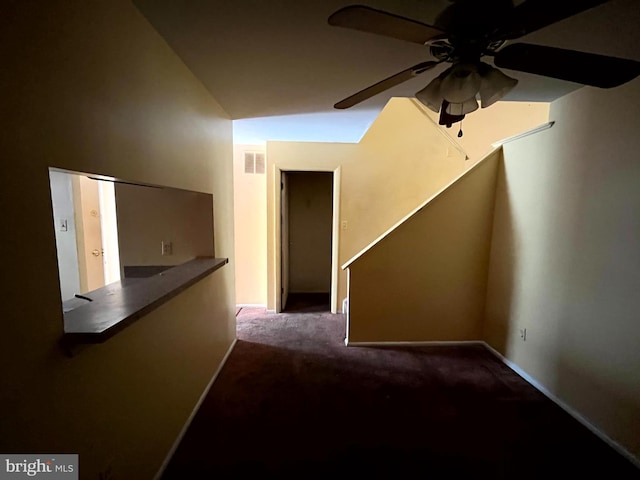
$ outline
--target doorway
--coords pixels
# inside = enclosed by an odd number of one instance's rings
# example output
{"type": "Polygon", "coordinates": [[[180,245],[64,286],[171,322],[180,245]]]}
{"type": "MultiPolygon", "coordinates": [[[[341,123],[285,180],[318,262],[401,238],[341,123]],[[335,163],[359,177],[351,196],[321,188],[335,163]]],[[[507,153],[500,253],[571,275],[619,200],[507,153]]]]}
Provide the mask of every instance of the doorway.
{"type": "Polygon", "coordinates": [[[50,169],[49,174],[60,285],[62,302],[72,299],[78,294],[83,294],[120,280],[121,275],[120,268],[114,184],[75,173],[50,169]]]}
{"type": "Polygon", "coordinates": [[[333,172],[301,171],[281,171],[281,310],[286,312],[299,311],[327,311],[331,309],[332,273],[332,243],[334,218],[334,176],[333,172]]]}

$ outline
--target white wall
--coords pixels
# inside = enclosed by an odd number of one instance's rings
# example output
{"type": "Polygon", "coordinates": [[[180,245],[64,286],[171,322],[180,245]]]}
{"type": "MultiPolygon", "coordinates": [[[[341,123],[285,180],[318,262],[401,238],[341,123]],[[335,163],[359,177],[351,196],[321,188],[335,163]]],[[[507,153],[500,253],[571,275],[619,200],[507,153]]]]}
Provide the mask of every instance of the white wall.
{"type": "Polygon", "coordinates": [[[551,117],[556,123],[552,129],[505,145],[498,185],[487,301],[485,335],[490,344],[517,364],[549,390],[640,458],[640,244],[640,140],[639,129],[640,79],[626,85],[612,90],[584,88],[554,102],[551,107],[551,117]],[[526,343],[520,339],[519,331],[527,328],[526,343]]]}
{"type": "Polygon", "coordinates": [[[75,294],[80,293],[80,285],[76,236],[72,182],[71,175],[63,172],[51,171],[49,175],[53,213],[54,227],[58,265],[61,298],[63,301],[73,298],[75,294]],[[66,222],[66,232],[62,227],[62,222],[66,222]]]}

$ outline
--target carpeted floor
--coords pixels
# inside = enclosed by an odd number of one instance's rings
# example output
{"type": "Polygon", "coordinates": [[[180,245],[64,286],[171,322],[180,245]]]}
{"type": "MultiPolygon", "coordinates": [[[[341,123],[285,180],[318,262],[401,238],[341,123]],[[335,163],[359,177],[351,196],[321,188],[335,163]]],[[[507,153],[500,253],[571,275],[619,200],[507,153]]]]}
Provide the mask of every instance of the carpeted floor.
{"type": "Polygon", "coordinates": [[[238,342],[165,471],[163,479],[238,478],[326,478],[340,473],[374,478],[479,479],[605,478],[610,479],[640,479],[640,470],[624,459],[480,346],[384,348],[344,347],[345,316],[302,309],[302,313],[267,314],[263,309],[242,309],[238,315],[238,342]]]}

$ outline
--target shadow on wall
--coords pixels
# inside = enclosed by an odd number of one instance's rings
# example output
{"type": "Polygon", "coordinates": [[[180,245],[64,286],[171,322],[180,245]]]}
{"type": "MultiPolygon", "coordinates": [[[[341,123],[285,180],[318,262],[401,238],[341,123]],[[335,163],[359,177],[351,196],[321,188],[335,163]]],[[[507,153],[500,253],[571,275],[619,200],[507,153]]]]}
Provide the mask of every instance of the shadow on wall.
{"type": "Polygon", "coordinates": [[[498,168],[495,195],[493,226],[488,278],[490,279],[487,286],[488,291],[487,298],[500,298],[500,302],[487,302],[486,307],[483,337],[490,345],[505,356],[512,327],[511,315],[517,266],[516,251],[516,238],[508,187],[506,179],[506,170],[504,157],[500,157],[498,168]],[[495,261],[494,257],[500,257],[500,262],[495,261]]]}
{"type": "Polygon", "coordinates": [[[638,104],[640,91],[637,82],[613,90],[581,89],[553,103],[552,110],[554,128],[504,145],[506,163],[501,165],[496,200],[489,284],[487,291],[485,339],[545,388],[640,459],[640,398],[638,394],[640,383],[640,325],[638,321],[640,273],[640,187],[640,165],[637,154],[640,149],[637,112],[625,106],[638,104]],[[526,342],[520,339],[518,330],[527,327],[526,342]]]}
{"type": "Polygon", "coordinates": [[[627,110],[623,105],[637,105],[640,96],[637,79],[635,89],[632,85],[619,92],[619,100],[612,104],[604,101],[604,93],[593,92],[594,100],[585,103],[580,124],[588,141],[574,145],[562,162],[567,165],[562,194],[566,198],[570,214],[563,222],[560,241],[564,242],[563,301],[559,308],[557,331],[557,365],[555,369],[557,394],[631,452],[640,460],[640,327],[638,312],[640,308],[640,251],[638,247],[640,239],[640,165],[637,154],[640,143],[637,133],[638,115],[627,110]]]}
{"type": "MultiPolygon", "coordinates": [[[[561,399],[570,399],[570,406],[587,418],[589,422],[605,432],[611,438],[624,445],[625,449],[632,453],[640,451],[640,439],[637,434],[640,416],[640,408],[632,392],[627,391],[619,385],[611,385],[617,382],[611,379],[603,379],[591,372],[568,355],[561,353],[555,372],[555,395],[561,399]],[[592,392],[607,392],[600,395],[596,398],[592,392]]],[[[640,465],[636,453],[636,463],[640,465]]]]}

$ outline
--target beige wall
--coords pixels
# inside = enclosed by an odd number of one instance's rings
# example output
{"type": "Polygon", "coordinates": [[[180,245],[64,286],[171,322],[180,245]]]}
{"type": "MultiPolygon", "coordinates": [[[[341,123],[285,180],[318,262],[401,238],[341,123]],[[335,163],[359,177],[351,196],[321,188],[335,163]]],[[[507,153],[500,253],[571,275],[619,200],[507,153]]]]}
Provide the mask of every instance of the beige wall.
{"type": "Polygon", "coordinates": [[[153,188],[136,185],[116,184],[115,189],[120,260],[122,266],[164,265],[178,265],[199,256],[214,256],[213,233],[212,195],[201,193],[168,188],[153,188]],[[172,243],[172,255],[162,255],[162,241],[172,243]]]}
{"type": "Polygon", "coordinates": [[[105,343],[89,347],[71,359],[64,356],[58,346],[63,330],[52,213],[47,166],[107,175],[124,179],[213,193],[216,255],[233,259],[232,127],[225,113],[133,6],[126,0],[53,0],[46,2],[11,2],[3,6],[0,33],[0,112],[0,157],[4,158],[0,182],[0,206],[13,234],[2,236],[3,279],[3,300],[0,350],[2,388],[0,392],[0,452],[78,452],[81,478],[95,478],[111,465],[114,478],[151,478],[156,472],[235,336],[233,262],[190,288],[105,343]]]}
{"type": "MultiPolygon", "coordinates": [[[[456,122],[450,129],[441,126],[440,128],[454,139],[466,152],[472,161],[476,161],[482,158],[492,150],[491,144],[531,129],[535,127],[548,122],[550,104],[546,102],[499,102],[485,109],[481,108],[466,116],[462,123],[463,136],[459,139],[457,135],[461,124],[456,122]]],[[[422,107],[434,121],[438,121],[439,115],[426,108],[422,107]]]]}
{"type": "Polygon", "coordinates": [[[581,89],[553,103],[551,107],[551,119],[557,122],[552,129],[505,145],[505,158],[499,177],[486,313],[486,338],[490,344],[604,432],[640,458],[640,295],[640,162],[638,158],[640,147],[638,108],[640,101],[640,80],[612,90],[581,89]],[[526,342],[520,339],[518,331],[527,328],[526,342]]]}
{"type": "Polygon", "coordinates": [[[497,167],[502,151],[497,150],[475,166],[452,185],[399,225],[349,265],[349,316],[348,341],[353,342],[481,340],[497,167]]]}
{"type": "MultiPolygon", "coordinates": [[[[339,171],[340,187],[339,222],[347,222],[347,228],[339,231],[338,255],[340,265],[356,254],[419,204],[464,170],[467,165],[461,152],[455,149],[446,137],[410,99],[394,98],[388,104],[363,138],[359,144],[345,144],[301,142],[267,142],[267,228],[268,308],[275,309],[280,305],[275,292],[279,291],[280,247],[280,226],[277,220],[280,207],[279,188],[280,170],[339,171]]],[[[338,302],[346,297],[346,274],[337,267],[335,273],[338,277],[338,302]]]]}
{"type": "Polygon", "coordinates": [[[254,174],[244,173],[244,152],[258,152],[265,153],[267,147],[263,145],[234,145],[234,208],[235,250],[236,300],[238,304],[259,305],[267,305],[267,226],[266,183],[266,174],[254,174]]]}

